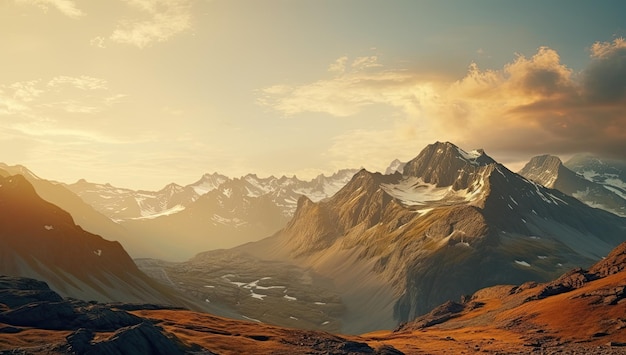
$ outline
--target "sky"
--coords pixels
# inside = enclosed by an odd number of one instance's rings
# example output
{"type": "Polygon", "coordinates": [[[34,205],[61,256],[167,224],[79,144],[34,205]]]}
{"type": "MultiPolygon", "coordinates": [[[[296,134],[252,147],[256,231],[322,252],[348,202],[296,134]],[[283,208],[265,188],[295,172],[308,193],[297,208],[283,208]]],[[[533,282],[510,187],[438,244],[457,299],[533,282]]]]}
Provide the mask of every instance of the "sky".
{"type": "Polygon", "coordinates": [[[252,172],[262,176],[295,175],[303,179],[345,168],[363,168],[382,172],[393,159],[409,160],[434,141],[451,141],[467,151],[483,147],[487,154],[515,171],[536,154],[555,154],[564,158],[583,151],[626,160],[626,1],[453,0],[421,1],[317,0],[0,0],[0,162],[24,165],[43,178],[70,183],[81,179],[123,187],[157,190],[173,181],[183,185],[196,181],[205,173],[218,172],[235,178],[252,172]]]}

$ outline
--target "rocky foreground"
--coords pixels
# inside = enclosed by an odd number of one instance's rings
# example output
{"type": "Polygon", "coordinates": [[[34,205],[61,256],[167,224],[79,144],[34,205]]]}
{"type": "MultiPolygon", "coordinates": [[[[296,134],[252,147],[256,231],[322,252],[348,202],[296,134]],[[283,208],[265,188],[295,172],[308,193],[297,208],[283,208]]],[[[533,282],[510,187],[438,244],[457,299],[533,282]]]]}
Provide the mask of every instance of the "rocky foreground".
{"type": "Polygon", "coordinates": [[[272,327],[250,322],[230,320],[209,315],[170,307],[146,304],[124,304],[87,302],[73,299],[64,299],[49,288],[46,283],[32,279],[0,276],[0,354],[224,354],[228,353],[285,354],[303,353],[318,354],[402,354],[392,347],[381,344],[370,345],[366,342],[348,339],[328,333],[272,327]]]}
{"type": "Polygon", "coordinates": [[[0,276],[0,354],[295,354],[468,354],[472,353],[507,354],[626,354],[626,242],[589,269],[574,269],[552,282],[541,284],[531,282],[518,286],[497,286],[483,289],[456,302],[446,302],[427,314],[390,331],[381,331],[355,336],[336,335],[325,332],[293,329],[224,318],[177,308],[154,305],[102,303],[63,299],[43,282],[32,279],[0,276]]]}
{"type": "Polygon", "coordinates": [[[575,269],[548,283],[529,282],[519,286],[503,285],[483,289],[456,302],[448,301],[426,314],[391,331],[381,331],[355,336],[336,335],[326,332],[294,329],[219,317],[179,308],[147,304],[102,303],[63,298],[41,281],[27,278],[0,276],[0,354],[303,354],[467,354],[476,352],[498,354],[626,354],[626,243],[622,243],[603,259],[588,269],[575,269]]]}

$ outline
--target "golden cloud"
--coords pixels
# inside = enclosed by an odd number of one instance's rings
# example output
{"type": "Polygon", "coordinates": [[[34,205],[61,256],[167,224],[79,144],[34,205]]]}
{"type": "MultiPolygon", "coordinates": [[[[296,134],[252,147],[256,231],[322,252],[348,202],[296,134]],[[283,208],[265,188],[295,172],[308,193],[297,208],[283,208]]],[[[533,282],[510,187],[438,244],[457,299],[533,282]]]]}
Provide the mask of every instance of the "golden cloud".
{"type": "MultiPolygon", "coordinates": [[[[530,57],[519,54],[509,63],[496,70],[481,70],[475,63],[471,64],[465,76],[453,82],[441,80],[425,80],[421,74],[399,69],[388,69],[381,65],[376,57],[357,58],[350,63],[346,57],[341,57],[329,67],[330,78],[298,86],[278,85],[261,90],[258,102],[291,117],[304,112],[319,112],[341,117],[358,115],[364,121],[368,116],[368,108],[375,104],[382,104],[396,111],[394,123],[390,130],[416,130],[430,136],[429,140],[450,140],[464,146],[528,155],[543,153],[563,154],[585,151],[614,156],[626,155],[626,41],[618,39],[612,42],[597,42],[591,48],[590,62],[584,70],[577,73],[563,63],[556,50],[542,46],[530,57]]],[[[374,149],[385,149],[385,140],[377,140],[361,131],[356,134],[343,134],[341,140],[352,139],[356,142],[337,143],[336,146],[352,147],[360,140],[359,146],[381,144],[374,149]]],[[[385,132],[387,137],[406,141],[403,146],[413,146],[412,136],[385,132]]]]}

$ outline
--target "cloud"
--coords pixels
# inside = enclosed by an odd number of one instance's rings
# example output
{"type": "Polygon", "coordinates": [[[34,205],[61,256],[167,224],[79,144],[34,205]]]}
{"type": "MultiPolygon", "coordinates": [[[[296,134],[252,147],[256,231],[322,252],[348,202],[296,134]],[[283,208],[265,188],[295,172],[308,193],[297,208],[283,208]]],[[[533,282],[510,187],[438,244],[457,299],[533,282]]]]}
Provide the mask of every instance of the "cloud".
{"type": "Polygon", "coordinates": [[[348,63],[347,57],[342,57],[329,66],[329,72],[335,75],[331,78],[318,81],[310,84],[297,86],[281,85],[270,86],[259,91],[258,103],[272,108],[288,116],[295,115],[304,112],[321,112],[340,117],[351,116],[356,114],[375,104],[385,104],[409,110],[417,106],[413,102],[423,100],[433,92],[430,83],[420,82],[408,72],[398,71],[386,71],[378,61],[377,57],[359,57],[348,63]]]}
{"type": "Polygon", "coordinates": [[[78,18],[84,15],[84,14],[81,10],[77,8],[75,2],[71,0],[15,0],[19,3],[22,3],[35,5],[47,12],[50,7],[55,8],[63,14],[71,18],[78,18]]]}
{"type": "Polygon", "coordinates": [[[68,86],[76,88],[82,90],[90,90],[107,89],[107,82],[106,80],[83,75],[83,76],[78,77],[62,76],[58,76],[50,80],[47,84],[47,86],[55,88],[55,87],[68,86]]]}
{"type": "Polygon", "coordinates": [[[43,138],[58,138],[67,142],[71,142],[75,145],[85,143],[91,143],[122,144],[125,142],[90,130],[66,128],[59,128],[57,122],[43,121],[34,122],[14,124],[11,128],[27,136],[43,138]]]}
{"type": "Polygon", "coordinates": [[[596,42],[591,48],[591,55],[594,60],[584,73],[583,78],[583,83],[585,94],[589,100],[597,103],[612,104],[623,103],[626,96],[626,40],[619,38],[611,42],[596,42]]]}
{"type": "Polygon", "coordinates": [[[341,57],[329,66],[329,78],[302,85],[275,85],[259,90],[258,103],[291,117],[308,112],[322,113],[337,117],[358,117],[363,123],[393,119],[387,129],[355,130],[338,136],[331,150],[332,155],[339,157],[342,150],[354,154],[365,151],[385,151],[390,143],[400,148],[410,149],[418,140],[448,140],[470,149],[481,147],[511,159],[542,153],[565,154],[587,151],[605,155],[626,158],[626,41],[620,38],[610,42],[597,42],[591,46],[588,66],[577,73],[563,63],[556,50],[542,46],[530,57],[519,54],[509,63],[498,69],[480,69],[476,63],[470,64],[466,75],[454,81],[427,77],[422,73],[381,66],[376,57],[358,58],[351,61],[346,57],[341,57]],[[389,110],[381,114],[376,105],[385,107],[389,110]],[[401,133],[417,131],[419,135],[401,133]]]}
{"type": "MultiPolygon", "coordinates": [[[[127,0],[128,5],[138,10],[141,14],[140,18],[127,19],[120,22],[109,38],[114,42],[133,45],[143,49],[155,42],[163,42],[178,34],[191,28],[191,4],[189,0],[127,0]]],[[[103,45],[103,41],[97,40],[91,44],[103,45]]]]}
{"type": "Polygon", "coordinates": [[[18,120],[33,120],[38,121],[51,116],[56,116],[61,113],[90,114],[99,112],[119,102],[125,96],[120,94],[113,94],[109,91],[106,80],[83,75],[75,77],[69,76],[58,76],[46,81],[42,80],[33,80],[17,82],[9,84],[0,84],[0,115],[13,117],[13,121],[18,120]]]}
{"type": "Polygon", "coordinates": [[[105,42],[106,40],[104,37],[100,36],[96,36],[90,40],[90,45],[99,48],[106,48],[105,42]]]}

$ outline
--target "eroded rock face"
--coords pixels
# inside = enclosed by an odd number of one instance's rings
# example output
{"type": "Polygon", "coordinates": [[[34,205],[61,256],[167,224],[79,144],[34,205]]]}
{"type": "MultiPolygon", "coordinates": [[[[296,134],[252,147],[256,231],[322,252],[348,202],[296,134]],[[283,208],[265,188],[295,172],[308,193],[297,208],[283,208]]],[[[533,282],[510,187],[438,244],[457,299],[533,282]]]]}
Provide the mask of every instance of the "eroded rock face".
{"type": "MultiPolygon", "coordinates": [[[[184,353],[182,343],[175,337],[168,334],[147,320],[129,313],[110,304],[101,304],[71,299],[64,299],[49,288],[45,282],[24,278],[0,276],[0,322],[8,325],[1,329],[1,333],[20,333],[24,327],[56,331],[76,330],[66,338],[68,344],[62,344],[57,347],[73,354],[175,354],[184,353]],[[104,340],[93,341],[96,332],[115,332],[104,340]]],[[[157,305],[147,305],[146,309],[156,309],[157,305]]],[[[134,309],[140,308],[140,305],[135,305],[134,309]]]]}
{"type": "Polygon", "coordinates": [[[590,268],[589,272],[594,274],[599,277],[603,277],[614,274],[623,270],[626,269],[626,243],[623,243],[617,247],[604,259],[597,263],[592,267],[590,268]]]}
{"type": "MultiPolygon", "coordinates": [[[[552,282],[548,283],[542,287],[539,293],[535,298],[539,299],[571,291],[582,287],[589,282],[615,274],[626,269],[626,243],[623,243],[618,246],[605,258],[595,264],[587,270],[580,268],[573,269],[552,282]]],[[[615,303],[624,297],[624,288],[611,288],[609,289],[603,289],[588,295],[591,296],[600,296],[607,299],[607,303],[615,303]]]]}
{"type": "Polygon", "coordinates": [[[32,279],[6,276],[0,274],[0,303],[5,305],[10,308],[16,308],[29,303],[45,301],[52,302],[59,302],[63,300],[62,297],[55,292],[51,290],[45,282],[32,279]]]}
{"type": "Polygon", "coordinates": [[[120,328],[116,332],[106,339],[94,342],[94,334],[90,330],[82,328],[73,333],[66,338],[68,343],[67,349],[69,353],[76,354],[141,354],[165,355],[172,354],[184,354],[185,352],[176,344],[176,340],[170,338],[164,334],[162,329],[148,322],[143,322],[136,325],[120,328]]]}

